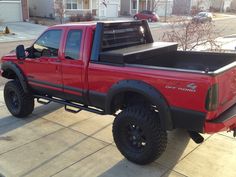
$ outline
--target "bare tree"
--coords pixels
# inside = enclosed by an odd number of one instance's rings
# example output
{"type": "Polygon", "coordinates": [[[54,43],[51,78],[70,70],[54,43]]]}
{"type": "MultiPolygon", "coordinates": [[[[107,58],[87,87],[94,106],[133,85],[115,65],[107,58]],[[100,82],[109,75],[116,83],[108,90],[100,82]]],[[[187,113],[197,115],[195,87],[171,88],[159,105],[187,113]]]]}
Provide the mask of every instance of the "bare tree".
{"type": "Polygon", "coordinates": [[[55,13],[58,18],[59,18],[61,25],[63,23],[65,12],[65,7],[63,1],[64,0],[55,0],[55,13]]]}
{"type": "Polygon", "coordinates": [[[179,48],[180,50],[189,51],[195,50],[201,46],[207,50],[213,51],[214,50],[218,50],[220,49],[220,45],[215,40],[218,35],[219,37],[219,32],[215,31],[214,29],[215,25],[214,24],[209,22],[203,23],[197,23],[184,19],[172,23],[171,26],[171,30],[166,32],[164,32],[163,37],[162,36],[163,41],[173,42],[177,42],[179,44],[179,48]]]}

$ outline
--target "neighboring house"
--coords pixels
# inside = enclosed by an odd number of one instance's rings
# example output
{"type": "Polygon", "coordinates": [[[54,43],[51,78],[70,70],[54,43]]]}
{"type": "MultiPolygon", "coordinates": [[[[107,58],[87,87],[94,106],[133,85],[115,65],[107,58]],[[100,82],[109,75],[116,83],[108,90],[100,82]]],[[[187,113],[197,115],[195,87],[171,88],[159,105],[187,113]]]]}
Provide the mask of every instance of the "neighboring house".
{"type": "Polygon", "coordinates": [[[186,14],[190,14],[191,12],[192,7],[197,7],[200,9],[208,11],[208,10],[213,9],[221,12],[225,12],[230,7],[232,0],[174,0],[173,10],[173,14],[179,14],[177,15],[186,14]]]}
{"type": "Polygon", "coordinates": [[[232,0],[211,0],[212,2],[211,6],[212,8],[213,9],[221,12],[225,12],[231,8],[231,4],[232,0]]]}
{"type": "Polygon", "coordinates": [[[230,9],[232,12],[236,12],[236,0],[232,0],[230,7],[230,9]]]}
{"type": "MultiPolygon", "coordinates": [[[[65,17],[68,17],[72,15],[81,14],[85,14],[90,13],[99,18],[112,17],[117,17],[119,16],[120,6],[120,0],[63,0],[65,11],[65,17]]],[[[29,0],[30,11],[30,15],[32,16],[45,17],[54,18],[56,17],[55,10],[55,0],[29,0]]]]}
{"type": "Polygon", "coordinates": [[[173,0],[121,0],[121,15],[130,15],[132,16],[137,13],[141,11],[146,10],[155,11],[159,16],[170,15],[172,14],[173,0]]]}
{"type": "Polygon", "coordinates": [[[155,8],[154,8],[156,13],[160,16],[165,16],[165,15],[169,16],[172,15],[173,7],[173,0],[159,0],[156,4],[155,8]]]}
{"type": "Polygon", "coordinates": [[[3,22],[13,22],[22,21],[26,21],[29,19],[29,15],[28,0],[0,0],[0,21],[3,22]]]}
{"type": "Polygon", "coordinates": [[[190,14],[191,12],[192,7],[198,7],[200,9],[205,10],[209,10],[211,5],[211,0],[205,1],[207,0],[174,0],[173,10],[173,14],[182,15],[186,14],[190,14]]]}

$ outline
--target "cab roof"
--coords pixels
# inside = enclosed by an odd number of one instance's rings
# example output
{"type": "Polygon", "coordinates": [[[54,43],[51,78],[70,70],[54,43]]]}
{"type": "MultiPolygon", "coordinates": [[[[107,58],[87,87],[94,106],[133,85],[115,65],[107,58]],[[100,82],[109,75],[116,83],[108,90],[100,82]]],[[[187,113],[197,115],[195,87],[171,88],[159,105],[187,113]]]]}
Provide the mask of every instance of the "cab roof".
{"type": "Polygon", "coordinates": [[[111,24],[124,23],[136,23],[139,21],[129,20],[124,20],[126,21],[122,20],[124,21],[93,21],[81,22],[77,22],[62,24],[57,25],[49,27],[50,28],[55,28],[60,27],[58,28],[63,27],[61,28],[67,27],[84,26],[88,26],[86,27],[90,26],[93,27],[97,25],[97,23],[111,24]]]}

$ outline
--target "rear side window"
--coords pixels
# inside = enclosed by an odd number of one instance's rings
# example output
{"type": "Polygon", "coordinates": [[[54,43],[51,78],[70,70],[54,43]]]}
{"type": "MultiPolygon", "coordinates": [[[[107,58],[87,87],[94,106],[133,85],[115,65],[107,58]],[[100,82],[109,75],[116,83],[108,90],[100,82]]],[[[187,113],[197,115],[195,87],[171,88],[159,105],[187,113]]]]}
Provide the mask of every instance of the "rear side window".
{"type": "Polygon", "coordinates": [[[82,40],[82,30],[70,30],[68,33],[67,38],[65,50],[65,58],[68,59],[76,60],[80,59],[81,42],[82,40]]]}
{"type": "Polygon", "coordinates": [[[34,45],[35,53],[36,55],[38,52],[39,56],[37,57],[40,57],[44,49],[50,50],[51,54],[50,56],[52,57],[56,57],[58,56],[58,52],[60,44],[62,32],[62,30],[50,30],[48,31],[47,31],[36,41],[34,45]]]}

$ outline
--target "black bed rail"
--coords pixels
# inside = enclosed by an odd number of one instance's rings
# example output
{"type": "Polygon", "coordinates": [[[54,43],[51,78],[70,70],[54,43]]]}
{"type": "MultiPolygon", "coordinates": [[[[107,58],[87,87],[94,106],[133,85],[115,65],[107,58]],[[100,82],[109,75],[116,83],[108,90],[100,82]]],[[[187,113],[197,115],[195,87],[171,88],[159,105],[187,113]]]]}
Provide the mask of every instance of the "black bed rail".
{"type": "Polygon", "coordinates": [[[153,39],[148,24],[146,20],[142,20],[144,21],[136,21],[114,22],[98,22],[96,27],[96,31],[95,31],[92,50],[91,59],[93,61],[98,61],[100,52],[101,52],[118,49],[122,49],[122,48],[151,43],[153,43],[153,39]]]}

